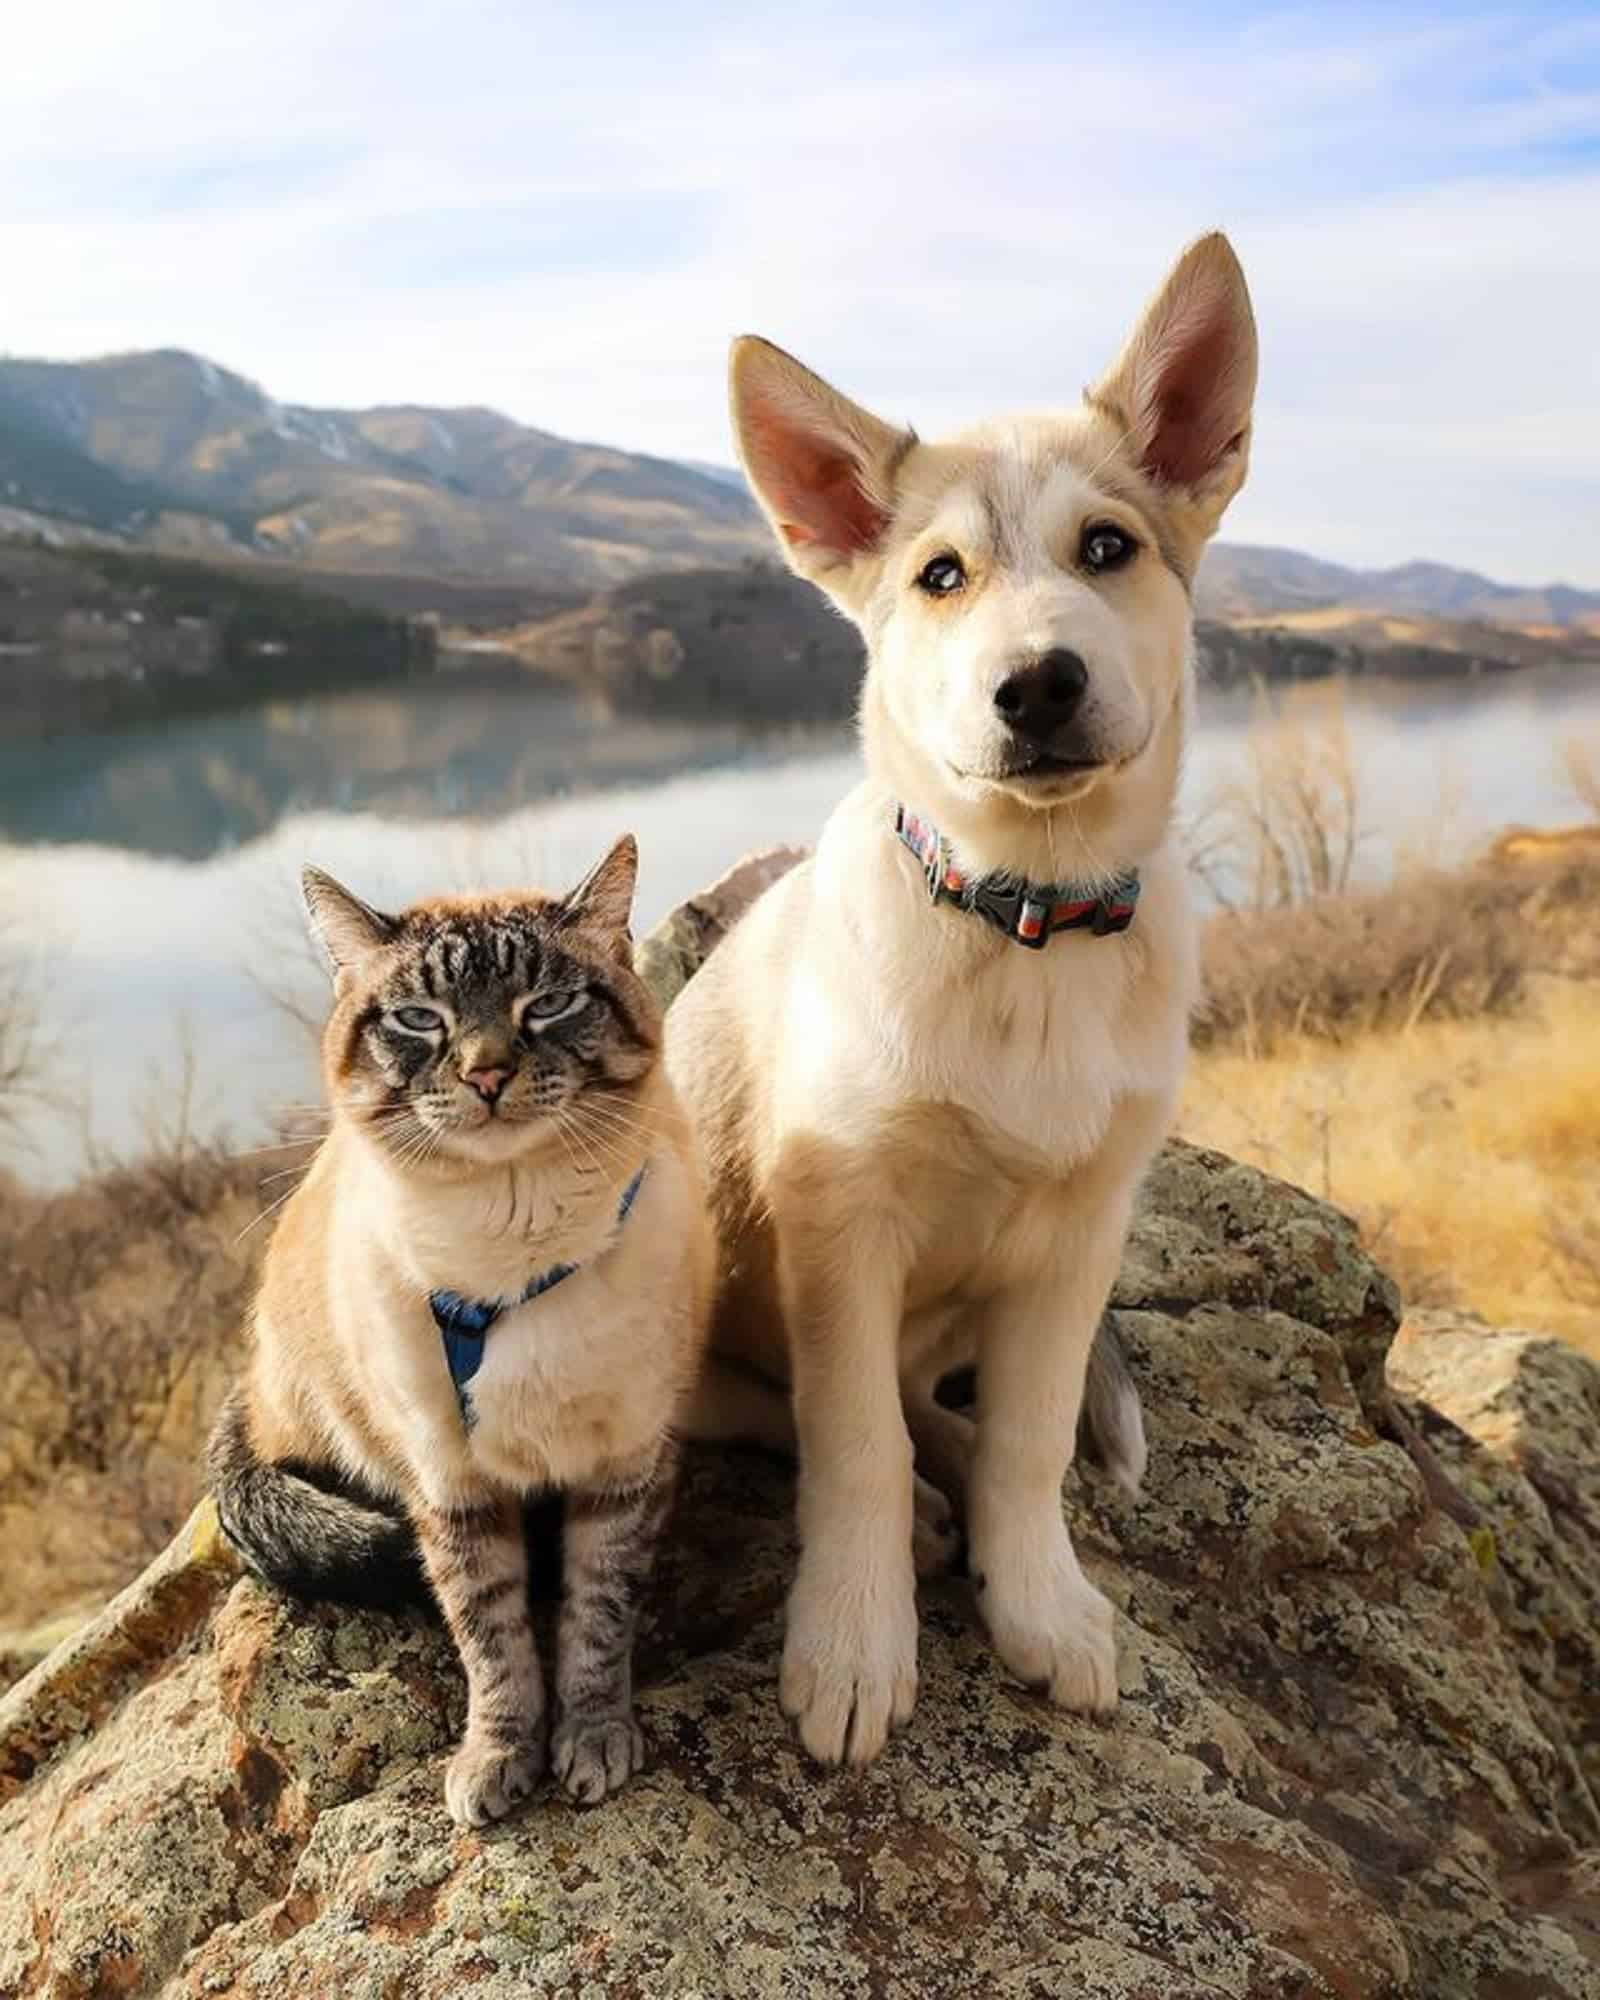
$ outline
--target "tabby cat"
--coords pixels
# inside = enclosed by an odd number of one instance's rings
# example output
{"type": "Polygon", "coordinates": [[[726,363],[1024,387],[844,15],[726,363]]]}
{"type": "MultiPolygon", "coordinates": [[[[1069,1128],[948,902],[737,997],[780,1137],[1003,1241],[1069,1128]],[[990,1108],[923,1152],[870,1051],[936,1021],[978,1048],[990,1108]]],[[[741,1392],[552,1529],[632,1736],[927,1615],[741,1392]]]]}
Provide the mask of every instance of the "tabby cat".
{"type": "Polygon", "coordinates": [[[430,1586],[461,1654],[468,1685],[467,1728],[446,1772],[446,1801],[456,1819],[477,1826],[504,1814],[536,1785],[547,1763],[546,1701],[529,1605],[525,1502],[561,1493],[563,1571],[549,1763],[574,1800],[592,1804],[626,1781],[643,1757],[631,1697],[632,1634],[675,1474],[674,1424],[700,1362],[710,1297],[711,1237],[685,1125],[660,1062],[661,1015],[634,969],[628,925],[638,857],[625,836],[573,894],[438,899],[382,915],[315,869],[303,877],[312,924],[333,964],[336,999],[322,1048],[333,1126],[275,1227],[255,1307],[253,1358],[218,1419],[208,1463],[223,1527],[252,1570],[297,1595],[383,1605],[430,1586]]]}

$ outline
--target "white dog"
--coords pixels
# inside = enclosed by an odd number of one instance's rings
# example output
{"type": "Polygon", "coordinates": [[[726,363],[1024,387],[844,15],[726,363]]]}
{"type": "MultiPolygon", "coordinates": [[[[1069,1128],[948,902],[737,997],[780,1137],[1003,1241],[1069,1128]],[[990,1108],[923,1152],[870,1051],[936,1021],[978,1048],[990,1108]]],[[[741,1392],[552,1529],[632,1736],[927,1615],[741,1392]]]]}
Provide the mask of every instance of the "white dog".
{"type": "Polygon", "coordinates": [[[867,777],[828,820],[815,855],[765,893],[669,1013],[668,1068],[696,1123],[722,1244],[715,1365],[696,1422],[708,1434],[781,1436],[769,1382],[790,1382],[800,1461],[800,1564],[790,1601],[779,1692],[809,1752],[824,1760],[869,1760],[913,1707],[916,1677],[913,1464],[965,1507],[972,1576],[994,1645],[1014,1672],[1071,1708],[1109,1710],[1118,1694],[1111,1608],[1079,1566],[1060,1504],[1093,1341],[1117,1269],[1137,1186],[1174,1110],[1197,979],[1193,927],[1172,818],[1191,699],[1191,587],[1200,554],[1245,475],[1257,348],[1244,277],[1225,238],[1212,234],[1182,256],[1114,365],[1073,412],[1008,419],[933,445],[875,418],[764,341],[741,339],[732,359],[732,411],[747,472],[791,564],[859,624],[870,653],[861,714],[867,777]],[[976,1425],[933,1400],[942,1374],[977,1360],[976,1425]]]}

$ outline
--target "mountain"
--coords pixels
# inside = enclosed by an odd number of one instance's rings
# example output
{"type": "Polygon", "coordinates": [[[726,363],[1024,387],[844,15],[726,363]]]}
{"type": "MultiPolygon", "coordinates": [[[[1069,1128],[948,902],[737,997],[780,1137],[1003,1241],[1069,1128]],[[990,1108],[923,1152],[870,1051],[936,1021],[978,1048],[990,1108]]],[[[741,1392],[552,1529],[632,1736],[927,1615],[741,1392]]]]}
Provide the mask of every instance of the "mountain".
{"type": "Polygon", "coordinates": [[[1360,611],[1439,618],[1531,630],[1574,630],[1600,634],[1600,592],[1586,592],[1561,584],[1533,587],[1497,583],[1479,574],[1421,560],[1379,571],[1348,568],[1286,549],[1220,542],[1207,553],[1197,587],[1197,604],[1203,615],[1231,621],[1342,608],[1360,611]]]}
{"type": "MultiPolygon", "coordinates": [[[[480,407],[387,406],[363,410],[322,410],[277,402],[250,380],[183,350],[166,349],[71,363],[0,359],[0,533],[36,528],[68,540],[99,535],[186,554],[267,556],[345,574],[443,576],[586,592],[652,572],[721,567],[773,551],[739,472],[726,464],[682,463],[569,440],[480,407]]],[[[1197,589],[1201,615],[1229,622],[1341,610],[1433,618],[1540,633],[1600,635],[1600,594],[1558,585],[1530,589],[1420,560],[1387,570],[1356,570],[1281,548],[1222,543],[1208,553],[1197,589]]]]}
{"type": "Polygon", "coordinates": [[[58,518],[158,546],[194,545],[198,516],[220,545],[345,569],[553,579],[593,587],[645,570],[726,562],[765,548],[767,539],[742,485],[723,474],[558,437],[481,408],[384,407],[353,412],[279,404],[249,380],[181,350],[161,350],[80,363],[0,360],[0,506],[58,518]]]}

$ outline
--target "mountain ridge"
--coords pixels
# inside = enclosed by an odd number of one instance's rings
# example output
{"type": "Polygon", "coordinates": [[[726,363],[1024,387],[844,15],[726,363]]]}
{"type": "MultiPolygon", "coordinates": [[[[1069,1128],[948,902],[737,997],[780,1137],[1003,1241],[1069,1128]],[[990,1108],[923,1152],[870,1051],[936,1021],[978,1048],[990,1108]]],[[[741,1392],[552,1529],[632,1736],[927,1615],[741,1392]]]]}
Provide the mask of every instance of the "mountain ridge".
{"type": "Polygon", "coordinates": [[[765,547],[765,533],[749,497],[738,487],[674,461],[569,440],[473,405],[446,410],[413,403],[334,411],[278,402],[256,383],[184,349],[159,349],[79,363],[0,360],[0,503],[161,548],[175,525],[192,541],[194,515],[212,519],[234,551],[360,569],[557,577],[592,588],[641,571],[734,560],[765,547]],[[107,476],[97,491],[89,467],[107,476]]]}
{"type": "MultiPolygon", "coordinates": [[[[264,557],[314,569],[453,576],[599,590],[651,572],[713,567],[770,553],[770,538],[736,469],[569,439],[479,404],[440,406],[406,402],[343,410],[280,402],[253,379],[185,349],[167,347],[66,362],[0,357],[0,511],[15,532],[36,519],[46,538],[105,535],[151,548],[264,557]]],[[[1600,634],[1600,593],[1560,583],[1520,586],[1423,558],[1381,569],[1356,568],[1269,544],[1218,543],[1209,551],[1195,593],[1201,615],[1230,622],[1326,612],[1336,607],[1510,627],[1527,632],[1600,634]]]]}

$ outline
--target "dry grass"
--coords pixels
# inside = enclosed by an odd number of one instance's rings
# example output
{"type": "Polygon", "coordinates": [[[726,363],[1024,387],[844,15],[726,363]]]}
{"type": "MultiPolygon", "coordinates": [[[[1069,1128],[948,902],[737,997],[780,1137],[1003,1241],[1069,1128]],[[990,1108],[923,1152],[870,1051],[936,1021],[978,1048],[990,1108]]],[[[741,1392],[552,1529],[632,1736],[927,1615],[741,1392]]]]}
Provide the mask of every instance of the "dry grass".
{"type": "Polygon", "coordinates": [[[1367,1034],[1409,1029],[1424,1021],[1505,1016],[1523,1004],[1529,979],[1545,972],[1600,975],[1600,847],[1575,842],[1515,865],[1484,863],[1453,873],[1419,871],[1402,875],[1392,886],[1255,912],[1225,911],[1207,925],[1203,944],[1207,1001],[1194,1029],[1197,1048],[1225,1045],[1263,1056],[1308,1039],[1344,1041],[1367,1034]]]}
{"type": "Polygon", "coordinates": [[[239,1348],[256,1263],[267,1231],[248,1227],[280,1188],[261,1189],[262,1178],[303,1151],[233,1162],[179,1137],[139,1166],[112,1169],[62,1195],[38,1195],[0,1177],[0,1591],[0,1625],[27,1625],[65,1606],[102,1597],[130,1578],[173,1533],[199,1494],[199,1445],[239,1348]]]}
{"type": "MultiPolygon", "coordinates": [[[[1199,865],[1235,897],[1205,929],[1206,1006],[1198,1022],[1181,1130],[1305,1186],[1350,1212],[1413,1303],[1466,1305],[1488,1318],[1562,1333],[1600,1355],[1600,894],[1600,846],[1595,826],[1507,833],[1483,859],[1455,871],[1403,867],[1385,888],[1350,889],[1363,809],[1338,698],[1292,722],[1265,706],[1252,739],[1248,774],[1202,817],[1199,865]]],[[[1600,815],[1600,748],[1573,738],[1560,755],[1570,791],[1600,815]]]]}
{"type": "Polygon", "coordinates": [[[1467,1305],[1494,1322],[1526,1325],[1560,1334],[1600,1355],[1600,982],[1541,979],[1516,1014],[1489,1018],[1431,1019],[1338,1042],[1315,1036],[1279,1036],[1267,1055],[1215,1044],[1194,1058],[1180,1124],[1185,1135],[1248,1159],[1327,1198],[1356,1218],[1368,1245],[1395,1275],[1410,1303],[1467,1305]]]}

